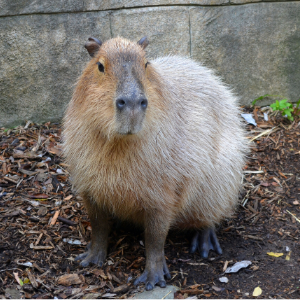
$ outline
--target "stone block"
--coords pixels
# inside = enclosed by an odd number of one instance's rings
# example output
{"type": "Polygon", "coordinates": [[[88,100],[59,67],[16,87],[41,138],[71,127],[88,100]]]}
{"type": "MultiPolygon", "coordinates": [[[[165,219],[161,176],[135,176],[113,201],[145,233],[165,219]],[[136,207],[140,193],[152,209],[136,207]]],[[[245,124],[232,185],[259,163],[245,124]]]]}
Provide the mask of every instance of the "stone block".
{"type": "Polygon", "coordinates": [[[0,0],[0,16],[19,15],[23,14],[42,13],[68,12],[81,11],[85,8],[82,0],[53,0],[49,1],[37,0],[0,0]]]}
{"type": "Polygon", "coordinates": [[[98,10],[119,9],[128,8],[145,7],[166,6],[166,5],[170,6],[183,5],[223,5],[229,3],[229,0],[134,0],[136,1],[128,0],[85,0],[85,9],[90,10],[98,10]]]}
{"type": "Polygon", "coordinates": [[[90,58],[85,48],[84,44],[90,36],[100,36],[105,39],[110,39],[110,26],[108,12],[93,12],[92,13],[36,15],[0,18],[0,83],[0,126],[7,126],[19,124],[27,120],[38,122],[60,120],[67,104],[71,98],[73,87],[77,78],[90,58]]]}
{"type": "Polygon", "coordinates": [[[257,97],[267,94],[282,95],[292,101],[297,101],[300,97],[300,2],[283,2],[279,3],[262,3],[237,6],[211,7],[199,7],[191,9],[191,52],[193,58],[214,69],[234,90],[241,98],[241,104],[249,104],[257,97]]]}
{"type": "Polygon", "coordinates": [[[150,43],[146,50],[148,57],[152,58],[171,54],[189,56],[190,52],[189,16],[189,11],[184,7],[166,7],[162,8],[147,8],[127,10],[122,10],[114,12],[111,17],[112,36],[120,36],[137,41],[144,36],[147,36],[150,43]]]}
{"type": "MultiPolygon", "coordinates": [[[[228,4],[230,0],[134,0],[136,1],[128,0],[84,0],[86,1],[78,0],[53,0],[49,1],[37,0],[0,0],[0,16],[19,15],[25,14],[48,13],[76,12],[91,11],[102,11],[116,9],[146,7],[181,5],[221,5],[228,4]]],[[[235,1],[253,1],[251,0],[232,0],[235,1]]]]}

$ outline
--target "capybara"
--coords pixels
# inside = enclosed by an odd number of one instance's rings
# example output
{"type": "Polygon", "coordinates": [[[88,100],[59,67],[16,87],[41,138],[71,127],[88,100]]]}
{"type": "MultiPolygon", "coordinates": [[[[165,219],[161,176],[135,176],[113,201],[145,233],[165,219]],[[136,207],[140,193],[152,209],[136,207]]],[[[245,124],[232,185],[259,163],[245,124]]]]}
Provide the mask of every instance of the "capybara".
{"type": "Polygon", "coordinates": [[[144,272],[135,281],[135,285],[144,282],[148,291],[157,284],[162,287],[166,286],[165,276],[170,277],[164,254],[164,243],[170,228],[187,229],[195,229],[195,234],[191,246],[191,253],[198,249],[202,257],[207,257],[209,250],[215,250],[218,254],[222,253],[214,228],[225,217],[229,217],[238,199],[242,176],[242,170],[248,148],[236,98],[227,86],[207,68],[188,58],[176,56],[167,56],[148,61],[144,50],[148,44],[146,36],[136,43],[119,37],[103,42],[95,38],[89,38],[85,46],[92,58],[79,79],[64,119],[64,154],[69,165],[74,188],[82,197],[90,219],[92,228],[92,236],[91,243],[86,252],[77,257],[83,267],[91,263],[102,265],[106,258],[111,219],[126,220],[143,226],[145,235],[146,265],[144,272]]]}

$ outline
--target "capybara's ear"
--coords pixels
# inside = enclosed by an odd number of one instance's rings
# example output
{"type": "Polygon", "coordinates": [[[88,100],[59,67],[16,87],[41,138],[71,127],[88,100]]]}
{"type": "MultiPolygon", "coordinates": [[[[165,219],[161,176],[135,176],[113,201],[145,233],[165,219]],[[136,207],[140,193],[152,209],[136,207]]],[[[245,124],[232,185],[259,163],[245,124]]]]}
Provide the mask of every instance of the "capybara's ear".
{"type": "Polygon", "coordinates": [[[148,46],[149,42],[146,36],[142,38],[137,42],[137,43],[144,49],[148,46]]]}
{"type": "Polygon", "coordinates": [[[87,42],[86,42],[84,46],[85,46],[85,47],[88,51],[91,57],[95,57],[94,56],[98,51],[100,47],[102,44],[102,42],[96,38],[90,37],[87,42]]]}

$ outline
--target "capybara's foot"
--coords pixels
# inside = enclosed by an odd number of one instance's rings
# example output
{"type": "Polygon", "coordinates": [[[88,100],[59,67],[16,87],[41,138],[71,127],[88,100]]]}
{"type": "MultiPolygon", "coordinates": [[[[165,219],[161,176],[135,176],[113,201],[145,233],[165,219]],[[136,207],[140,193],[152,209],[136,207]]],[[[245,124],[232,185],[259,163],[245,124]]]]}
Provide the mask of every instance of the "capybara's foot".
{"type": "Polygon", "coordinates": [[[207,258],[210,250],[214,250],[217,254],[222,254],[222,250],[215,232],[214,228],[209,228],[198,231],[197,231],[192,240],[191,246],[190,249],[190,253],[194,253],[198,248],[199,253],[202,258],[207,258]]]}
{"type": "Polygon", "coordinates": [[[144,272],[135,280],[134,285],[138,285],[140,283],[145,283],[145,288],[148,292],[148,290],[152,290],[156,284],[160,286],[160,287],[165,289],[166,285],[165,276],[167,279],[171,279],[171,275],[170,274],[167,266],[165,261],[164,259],[163,267],[159,267],[158,264],[154,265],[152,265],[152,268],[146,268],[144,272]]]}
{"type": "Polygon", "coordinates": [[[106,253],[100,249],[96,249],[91,246],[91,242],[87,247],[87,251],[83,253],[78,255],[75,259],[75,261],[77,261],[81,260],[80,265],[84,267],[87,267],[91,262],[91,264],[95,264],[101,267],[102,266],[104,262],[106,257],[106,253]]]}

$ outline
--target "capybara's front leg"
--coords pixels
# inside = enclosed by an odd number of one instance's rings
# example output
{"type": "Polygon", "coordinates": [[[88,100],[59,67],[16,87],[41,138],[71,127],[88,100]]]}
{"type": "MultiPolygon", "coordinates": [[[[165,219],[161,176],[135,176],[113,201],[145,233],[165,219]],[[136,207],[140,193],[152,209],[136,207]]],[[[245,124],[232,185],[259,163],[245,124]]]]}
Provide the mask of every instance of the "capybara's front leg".
{"type": "Polygon", "coordinates": [[[80,265],[84,267],[88,266],[91,263],[102,266],[106,258],[107,253],[108,241],[108,237],[110,229],[110,222],[108,216],[97,204],[93,202],[93,200],[88,199],[84,199],[85,205],[87,209],[91,224],[92,229],[91,242],[88,247],[87,251],[77,256],[74,260],[81,260],[80,265]]]}
{"type": "Polygon", "coordinates": [[[164,216],[160,212],[156,212],[150,214],[146,216],[145,225],[145,235],[146,257],[146,267],[142,275],[137,278],[134,283],[136,285],[142,282],[146,284],[145,286],[146,290],[152,290],[157,283],[161,287],[166,287],[165,275],[167,279],[171,278],[166,262],[164,254],[164,247],[165,241],[169,228],[169,223],[168,218],[164,216]]]}

